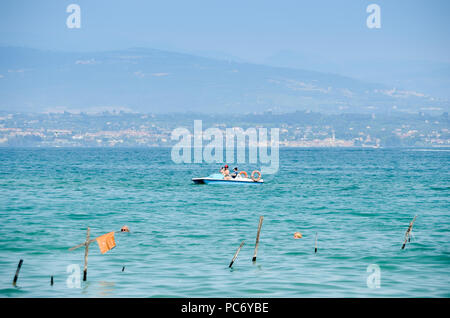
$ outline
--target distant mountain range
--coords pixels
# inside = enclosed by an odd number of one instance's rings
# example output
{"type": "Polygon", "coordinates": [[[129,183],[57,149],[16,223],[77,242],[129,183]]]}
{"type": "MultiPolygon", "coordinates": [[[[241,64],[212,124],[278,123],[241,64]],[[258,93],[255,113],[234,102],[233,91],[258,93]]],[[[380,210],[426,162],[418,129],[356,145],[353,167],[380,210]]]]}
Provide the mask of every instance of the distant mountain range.
{"type": "Polygon", "coordinates": [[[12,47],[0,47],[0,110],[39,112],[98,112],[109,110],[154,113],[183,112],[189,111],[211,113],[244,113],[269,111],[288,112],[299,110],[310,110],[315,112],[332,113],[350,112],[355,113],[420,112],[446,112],[450,109],[448,100],[436,98],[414,90],[408,90],[384,84],[372,83],[334,74],[296,69],[221,60],[174,52],[140,48],[117,51],[97,52],[73,52],[51,51],[12,47]]]}
{"type": "Polygon", "coordinates": [[[284,50],[276,53],[262,61],[263,64],[281,67],[287,67],[301,69],[308,69],[323,72],[333,73],[352,77],[360,80],[380,83],[410,91],[419,91],[426,94],[446,99],[450,99],[450,63],[443,61],[423,60],[411,59],[407,56],[401,59],[394,57],[390,59],[375,59],[361,56],[357,59],[349,57],[341,57],[330,60],[330,55],[324,52],[318,54],[306,53],[299,53],[294,51],[284,50]]]}

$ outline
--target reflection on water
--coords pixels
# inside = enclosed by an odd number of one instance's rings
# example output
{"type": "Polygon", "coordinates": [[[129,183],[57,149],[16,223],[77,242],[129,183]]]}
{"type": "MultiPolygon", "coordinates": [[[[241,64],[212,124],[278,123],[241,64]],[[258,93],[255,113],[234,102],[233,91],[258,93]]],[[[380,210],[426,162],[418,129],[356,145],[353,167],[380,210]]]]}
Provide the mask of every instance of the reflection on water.
{"type": "Polygon", "coordinates": [[[116,283],[111,281],[105,281],[101,280],[97,282],[89,281],[83,282],[81,290],[82,295],[91,295],[95,297],[115,297],[116,283]]]}
{"type": "Polygon", "coordinates": [[[84,295],[88,295],[90,291],[89,289],[92,284],[89,280],[82,283],[81,293],[84,295]]]}
{"type": "Polygon", "coordinates": [[[97,287],[97,292],[96,292],[98,297],[110,297],[114,296],[115,288],[115,284],[114,282],[100,281],[96,287],[97,287]]]}

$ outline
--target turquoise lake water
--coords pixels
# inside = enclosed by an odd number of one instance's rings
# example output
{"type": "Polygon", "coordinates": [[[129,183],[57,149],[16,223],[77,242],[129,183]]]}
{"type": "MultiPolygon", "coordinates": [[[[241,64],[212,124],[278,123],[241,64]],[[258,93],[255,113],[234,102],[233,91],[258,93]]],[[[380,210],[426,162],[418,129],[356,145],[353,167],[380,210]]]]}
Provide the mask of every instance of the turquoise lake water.
{"type": "MultiPolygon", "coordinates": [[[[261,186],[193,185],[190,178],[206,176],[217,171],[221,165],[199,164],[174,164],[170,158],[170,149],[4,149],[0,150],[0,297],[450,297],[450,151],[445,149],[422,150],[402,149],[280,149],[280,173],[264,176],[265,184],[261,186]],[[91,238],[119,229],[127,224],[132,233],[116,233],[116,248],[102,255],[96,242],[89,247],[88,280],[78,288],[69,288],[67,267],[72,264],[83,269],[84,249],[67,250],[85,240],[87,226],[91,227],[91,238]],[[367,267],[374,263],[380,267],[380,288],[369,288],[367,267]],[[257,261],[253,264],[252,259],[258,223],[260,215],[264,215],[257,261]],[[401,250],[406,229],[416,214],[412,240],[401,250]],[[11,285],[20,258],[24,260],[16,288],[11,285]],[[231,270],[228,266],[242,239],[245,244],[231,270]],[[318,235],[318,254],[313,253],[316,231],[318,235]],[[293,239],[293,233],[302,232],[303,239],[293,239]],[[49,284],[53,274],[54,286],[49,284]]],[[[240,168],[249,172],[259,167],[241,164],[240,168]]]]}

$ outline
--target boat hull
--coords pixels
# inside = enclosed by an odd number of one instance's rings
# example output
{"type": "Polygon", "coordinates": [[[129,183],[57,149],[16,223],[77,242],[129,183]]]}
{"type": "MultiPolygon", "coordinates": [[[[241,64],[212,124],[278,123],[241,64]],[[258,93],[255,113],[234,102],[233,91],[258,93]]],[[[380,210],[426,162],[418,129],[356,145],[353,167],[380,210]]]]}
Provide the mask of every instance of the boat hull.
{"type": "Polygon", "coordinates": [[[245,185],[259,185],[264,183],[263,180],[256,181],[250,180],[252,179],[246,180],[238,180],[234,179],[228,180],[221,179],[205,178],[193,178],[192,181],[196,184],[226,184],[230,185],[234,184],[245,185]]]}

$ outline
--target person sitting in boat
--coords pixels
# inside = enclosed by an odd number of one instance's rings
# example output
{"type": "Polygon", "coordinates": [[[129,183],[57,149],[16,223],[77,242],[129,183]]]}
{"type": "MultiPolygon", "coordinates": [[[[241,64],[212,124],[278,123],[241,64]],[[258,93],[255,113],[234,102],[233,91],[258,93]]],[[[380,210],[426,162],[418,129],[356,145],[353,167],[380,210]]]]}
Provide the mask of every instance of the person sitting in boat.
{"type": "Polygon", "coordinates": [[[231,176],[233,179],[237,177],[239,174],[238,169],[236,166],[233,170],[233,174],[232,172],[231,176]]]}
{"type": "Polygon", "coordinates": [[[221,169],[221,173],[224,175],[224,179],[226,180],[231,179],[230,173],[228,167],[228,165],[225,165],[223,169],[221,169]]]}

